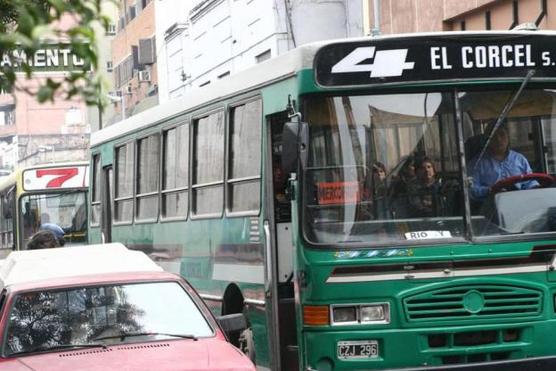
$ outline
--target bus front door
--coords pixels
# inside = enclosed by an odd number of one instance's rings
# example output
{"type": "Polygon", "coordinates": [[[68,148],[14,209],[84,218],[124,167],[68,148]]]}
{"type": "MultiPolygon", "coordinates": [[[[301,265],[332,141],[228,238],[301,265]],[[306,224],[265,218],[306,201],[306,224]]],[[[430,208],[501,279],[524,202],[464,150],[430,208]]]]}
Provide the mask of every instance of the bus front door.
{"type": "Polygon", "coordinates": [[[294,293],[293,274],[293,251],[291,231],[291,205],[286,195],[287,175],[283,173],[281,164],[282,132],[285,122],[289,120],[286,111],[267,116],[267,121],[270,125],[270,143],[268,147],[266,168],[269,169],[266,183],[268,195],[266,208],[271,238],[269,240],[272,250],[273,264],[269,265],[273,268],[273,287],[274,299],[273,303],[274,321],[276,328],[275,346],[276,358],[275,364],[279,365],[282,370],[296,370],[298,366],[297,342],[294,293]]]}

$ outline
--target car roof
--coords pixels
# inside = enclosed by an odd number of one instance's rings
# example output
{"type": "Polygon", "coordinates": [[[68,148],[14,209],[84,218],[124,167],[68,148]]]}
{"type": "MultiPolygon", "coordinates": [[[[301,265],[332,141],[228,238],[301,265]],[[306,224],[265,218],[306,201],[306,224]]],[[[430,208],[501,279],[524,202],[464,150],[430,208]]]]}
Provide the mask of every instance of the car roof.
{"type": "Polygon", "coordinates": [[[120,243],[109,243],[111,244],[88,245],[36,250],[14,251],[4,260],[0,264],[0,289],[15,284],[23,284],[29,282],[89,275],[135,272],[163,272],[162,268],[155,263],[142,252],[128,249],[120,243]]]}

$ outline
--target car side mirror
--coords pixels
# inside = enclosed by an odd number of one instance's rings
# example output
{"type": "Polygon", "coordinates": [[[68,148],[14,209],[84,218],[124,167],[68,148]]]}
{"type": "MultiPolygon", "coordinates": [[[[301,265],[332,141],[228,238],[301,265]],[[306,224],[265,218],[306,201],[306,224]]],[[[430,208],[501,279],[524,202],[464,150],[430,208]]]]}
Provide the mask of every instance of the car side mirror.
{"type": "Polygon", "coordinates": [[[239,332],[247,329],[247,322],[245,317],[243,313],[233,313],[235,314],[230,314],[217,317],[217,319],[224,332],[229,336],[232,332],[233,333],[239,332]]]}
{"type": "Polygon", "coordinates": [[[301,122],[286,122],[284,126],[282,134],[282,156],[281,160],[283,173],[289,175],[289,174],[297,171],[297,164],[299,160],[303,168],[307,158],[307,147],[309,136],[307,123],[301,122]]]}

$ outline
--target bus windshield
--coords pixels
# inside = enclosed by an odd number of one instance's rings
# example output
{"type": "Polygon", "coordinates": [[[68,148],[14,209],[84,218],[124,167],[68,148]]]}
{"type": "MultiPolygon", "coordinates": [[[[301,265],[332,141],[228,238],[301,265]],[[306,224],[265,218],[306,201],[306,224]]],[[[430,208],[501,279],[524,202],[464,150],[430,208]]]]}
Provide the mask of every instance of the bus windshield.
{"type": "Polygon", "coordinates": [[[72,191],[70,192],[31,194],[27,194],[21,197],[20,202],[23,231],[22,235],[23,239],[23,246],[26,246],[31,236],[39,230],[46,223],[52,223],[57,225],[63,229],[65,242],[69,244],[86,242],[87,219],[86,200],[86,191],[72,191]]]}
{"type": "Polygon", "coordinates": [[[519,95],[510,90],[435,92],[404,94],[351,96],[309,96],[304,101],[304,113],[310,129],[309,160],[304,172],[303,210],[304,232],[307,239],[316,244],[363,243],[373,244],[404,243],[426,240],[458,239],[556,232],[556,191],[552,177],[556,172],[556,92],[539,89],[524,90],[519,95]]]}

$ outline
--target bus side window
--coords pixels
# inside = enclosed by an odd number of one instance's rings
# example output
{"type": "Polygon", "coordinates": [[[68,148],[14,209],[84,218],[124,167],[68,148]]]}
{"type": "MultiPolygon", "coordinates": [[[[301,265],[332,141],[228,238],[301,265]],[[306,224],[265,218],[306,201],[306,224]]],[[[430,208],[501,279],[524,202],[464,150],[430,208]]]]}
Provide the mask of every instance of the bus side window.
{"type": "Polygon", "coordinates": [[[229,213],[245,213],[258,214],[260,207],[260,186],[261,138],[261,126],[262,103],[260,99],[256,99],[234,107],[231,111],[229,126],[229,170],[227,182],[228,190],[227,208],[229,213]]]}

